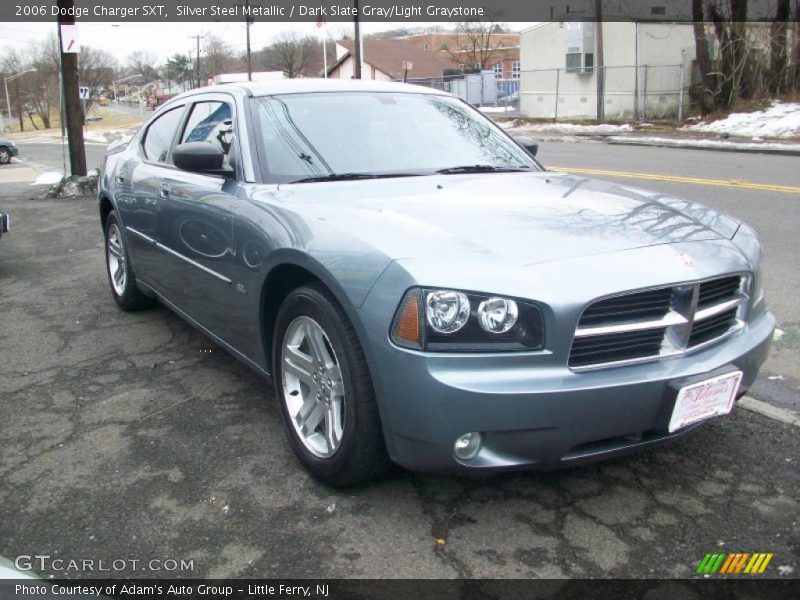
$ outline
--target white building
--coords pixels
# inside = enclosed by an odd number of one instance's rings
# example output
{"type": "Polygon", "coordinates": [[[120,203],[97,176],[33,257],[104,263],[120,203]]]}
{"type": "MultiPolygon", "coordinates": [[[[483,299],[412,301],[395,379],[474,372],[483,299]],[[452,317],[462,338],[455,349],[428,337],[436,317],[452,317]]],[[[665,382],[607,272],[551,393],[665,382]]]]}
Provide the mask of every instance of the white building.
{"type": "Polygon", "coordinates": [[[545,22],[531,27],[520,34],[521,81],[520,86],[520,111],[523,116],[539,118],[572,118],[593,119],[597,117],[597,28],[602,27],[604,70],[603,118],[610,119],[677,117],[679,102],[686,108],[689,100],[687,91],[691,81],[692,62],[695,58],[695,43],[692,23],[635,22],[545,22]]]}

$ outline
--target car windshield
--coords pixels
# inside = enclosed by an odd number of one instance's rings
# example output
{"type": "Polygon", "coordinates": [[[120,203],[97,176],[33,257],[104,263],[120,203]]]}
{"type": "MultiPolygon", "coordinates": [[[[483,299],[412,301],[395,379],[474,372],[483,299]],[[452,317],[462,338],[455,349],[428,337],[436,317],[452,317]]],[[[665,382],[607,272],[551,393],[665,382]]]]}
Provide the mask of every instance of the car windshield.
{"type": "Polygon", "coordinates": [[[279,95],[255,99],[266,181],[275,182],[297,182],[452,173],[527,170],[541,170],[537,162],[477,111],[455,97],[421,93],[327,92],[279,95]]]}

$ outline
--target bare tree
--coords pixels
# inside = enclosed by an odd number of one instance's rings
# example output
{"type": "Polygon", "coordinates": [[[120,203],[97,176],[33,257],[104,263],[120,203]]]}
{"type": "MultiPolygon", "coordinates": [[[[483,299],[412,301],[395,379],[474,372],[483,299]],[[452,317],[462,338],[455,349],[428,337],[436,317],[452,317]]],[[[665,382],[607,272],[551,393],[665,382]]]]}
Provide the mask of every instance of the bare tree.
{"type": "Polygon", "coordinates": [[[58,39],[54,34],[42,41],[30,43],[27,50],[27,63],[24,68],[34,69],[33,75],[26,82],[24,109],[27,113],[32,125],[38,129],[32,115],[36,114],[41,120],[44,128],[48,129],[52,126],[51,119],[52,110],[58,103],[58,75],[60,67],[60,49],[58,39]]]}
{"type": "Polygon", "coordinates": [[[94,102],[94,93],[97,88],[103,88],[108,87],[112,84],[117,63],[116,59],[108,52],[104,50],[83,46],[78,57],[79,80],[81,85],[89,87],[91,92],[89,98],[86,102],[86,111],[90,108],[94,102]]]}
{"type": "Polygon", "coordinates": [[[454,61],[474,69],[483,69],[495,63],[504,56],[503,48],[504,42],[502,35],[504,31],[502,26],[492,21],[488,22],[474,21],[466,21],[458,24],[455,29],[455,44],[448,44],[447,52],[454,61]]]}
{"type": "Polygon", "coordinates": [[[788,80],[788,43],[789,23],[791,12],[791,0],[778,0],[774,20],[771,25],[770,36],[770,91],[776,94],[782,91],[788,80]]]}
{"type": "Polygon", "coordinates": [[[205,55],[205,60],[206,72],[209,78],[227,72],[236,60],[228,43],[218,36],[212,33],[206,33],[204,37],[204,44],[203,48],[205,55]]]}
{"type": "Polygon", "coordinates": [[[270,70],[282,70],[288,78],[294,78],[303,75],[306,69],[314,63],[321,55],[321,44],[317,39],[311,36],[300,36],[293,32],[287,32],[279,35],[273,43],[261,51],[257,59],[263,66],[270,70]]]}
{"type": "Polygon", "coordinates": [[[144,82],[148,82],[157,79],[158,72],[155,66],[157,59],[156,55],[150,52],[138,50],[130,54],[127,59],[127,70],[131,75],[136,74],[141,76],[144,82]]]}

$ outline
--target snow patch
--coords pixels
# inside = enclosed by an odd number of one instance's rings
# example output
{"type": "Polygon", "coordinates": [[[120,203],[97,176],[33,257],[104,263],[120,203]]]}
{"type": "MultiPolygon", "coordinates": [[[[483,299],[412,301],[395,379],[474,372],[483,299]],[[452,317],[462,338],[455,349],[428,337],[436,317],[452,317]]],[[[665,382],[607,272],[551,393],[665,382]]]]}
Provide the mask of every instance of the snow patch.
{"type": "Polygon", "coordinates": [[[49,171],[41,174],[31,185],[51,185],[60,183],[64,177],[63,173],[56,171],[49,171]]]}
{"type": "Polygon", "coordinates": [[[633,130],[631,124],[622,124],[618,125],[612,124],[601,124],[585,125],[566,123],[541,123],[537,124],[526,124],[519,127],[534,133],[538,132],[549,133],[580,134],[616,134],[629,132],[633,130]]]}
{"type": "Polygon", "coordinates": [[[753,138],[760,137],[783,138],[800,136],[800,103],[784,103],[775,100],[767,110],[744,113],[731,113],[728,117],[711,122],[684,126],[682,130],[726,134],[730,136],[749,137],[753,138]]]}

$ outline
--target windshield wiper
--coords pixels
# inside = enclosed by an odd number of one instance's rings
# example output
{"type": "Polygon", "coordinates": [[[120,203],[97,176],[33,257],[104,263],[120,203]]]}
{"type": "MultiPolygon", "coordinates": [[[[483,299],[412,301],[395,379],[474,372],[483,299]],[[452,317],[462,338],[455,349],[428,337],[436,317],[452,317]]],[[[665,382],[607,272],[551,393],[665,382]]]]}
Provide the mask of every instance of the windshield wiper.
{"type": "Polygon", "coordinates": [[[477,164],[473,165],[465,165],[441,169],[436,171],[438,174],[451,174],[474,173],[505,172],[514,172],[527,171],[531,169],[516,167],[501,167],[485,164],[477,164]]]}
{"type": "Polygon", "coordinates": [[[399,177],[405,177],[416,176],[419,174],[413,173],[367,173],[351,172],[349,173],[333,173],[326,175],[314,176],[291,181],[288,183],[304,183],[330,181],[343,181],[350,180],[373,179],[399,177]]]}

